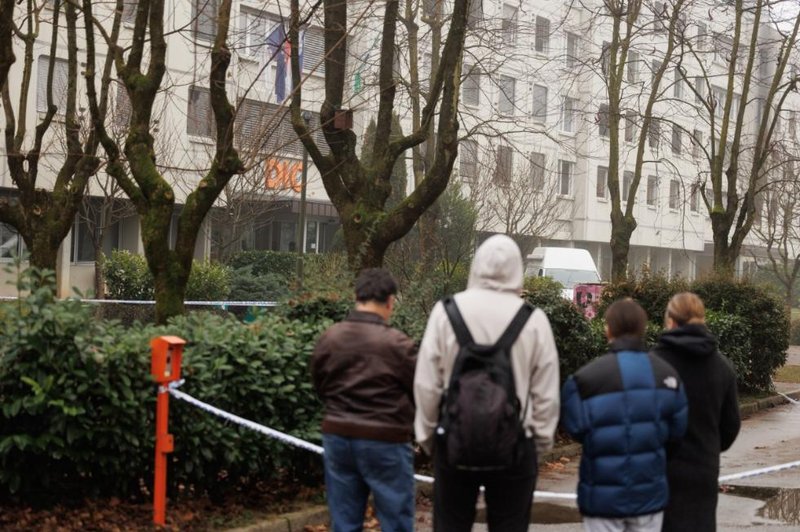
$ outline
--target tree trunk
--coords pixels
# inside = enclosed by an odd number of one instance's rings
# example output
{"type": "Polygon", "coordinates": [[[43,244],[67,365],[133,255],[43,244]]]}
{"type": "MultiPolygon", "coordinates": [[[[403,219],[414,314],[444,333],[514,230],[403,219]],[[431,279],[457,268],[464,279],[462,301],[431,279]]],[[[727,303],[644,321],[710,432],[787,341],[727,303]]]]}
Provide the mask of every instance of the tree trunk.
{"type": "MultiPolygon", "coordinates": [[[[181,268],[175,268],[173,264],[168,264],[169,260],[165,260],[157,266],[164,268],[154,275],[154,290],[156,295],[155,312],[155,320],[158,325],[162,325],[166,324],[169,318],[183,314],[185,311],[184,301],[188,276],[188,272],[184,273],[181,268]]],[[[152,260],[148,258],[148,263],[152,260]]]]}
{"type": "Polygon", "coordinates": [[[621,213],[616,213],[612,212],[611,219],[612,224],[610,244],[612,255],[612,281],[624,280],[627,276],[628,264],[628,256],[630,248],[630,239],[637,225],[635,220],[631,217],[627,217],[621,213]]]}
{"type": "Polygon", "coordinates": [[[740,246],[731,245],[728,238],[731,224],[724,213],[711,212],[713,240],[714,244],[713,267],[715,274],[727,279],[733,279],[735,271],[735,264],[740,251],[740,246]]]}
{"type": "Polygon", "coordinates": [[[104,266],[106,262],[106,258],[105,255],[101,249],[97,249],[95,256],[95,267],[94,284],[95,298],[100,299],[105,299],[105,281],[104,266]]]}

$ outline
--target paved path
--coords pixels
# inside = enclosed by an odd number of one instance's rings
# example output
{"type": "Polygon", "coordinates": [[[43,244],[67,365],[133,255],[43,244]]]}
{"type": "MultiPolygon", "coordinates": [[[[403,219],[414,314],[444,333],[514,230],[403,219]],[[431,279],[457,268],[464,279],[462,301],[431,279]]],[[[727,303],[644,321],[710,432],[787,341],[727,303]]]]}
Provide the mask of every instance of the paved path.
{"type": "MultiPolygon", "coordinates": [[[[741,434],[733,446],[722,458],[722,474],[728,474],[793,461],[800,460],[800,448],[797,444],[800,440],[800,405],[785,405],[758,414],[744,421],[741,434]]],[[[726,494],[721,494],[718,510],[718,528],[721,532],[744,530],[778,532],[800,531],[800,522],[790,525],[758,515],[759,511],[764,505],[764,501],[734,495],[735,489],[726,494]]],[[[534,504],[534,523],[544,521],[548,523],[533,524],[529,530],[544,531],[583,531],[574,505],[568,502],[539,500],[534,504]],[[553,524],[556,518],[561,519],[561,524],[553,524]]],[[[574,491],[577,480],[577,459],[558,464],[545,466],[542,471],[537,489],[546,491],[567,492],[574,491]]],[[[800,468],[784,472],[746,479],[735,483],[739,486],[750,486],[800,488],[800,468]]],[[[431,532],[430,513],[423,510],[418,513],[418,532],[431,532]]],[[[795,508],[784,508],[784,515],[800,516],[800,495],[793,495],[795,508]]],[[[487,531],[485,525],[477,524],[472,531],[487,531]]]]}

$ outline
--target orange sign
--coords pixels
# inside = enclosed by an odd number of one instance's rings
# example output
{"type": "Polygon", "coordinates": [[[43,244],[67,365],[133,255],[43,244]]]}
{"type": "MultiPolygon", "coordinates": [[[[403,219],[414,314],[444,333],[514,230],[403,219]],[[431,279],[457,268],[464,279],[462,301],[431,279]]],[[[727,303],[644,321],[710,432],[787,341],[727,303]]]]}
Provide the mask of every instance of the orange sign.
{"type": "Polygon", "coordinates": [[[296,161],[287,161],[274,158],[269,158],[266,163],[265,174],[266,188],[271,189],[291,189],[297,192],[301,192],[302,181],[301,183],[302,162],[296,161]]]}

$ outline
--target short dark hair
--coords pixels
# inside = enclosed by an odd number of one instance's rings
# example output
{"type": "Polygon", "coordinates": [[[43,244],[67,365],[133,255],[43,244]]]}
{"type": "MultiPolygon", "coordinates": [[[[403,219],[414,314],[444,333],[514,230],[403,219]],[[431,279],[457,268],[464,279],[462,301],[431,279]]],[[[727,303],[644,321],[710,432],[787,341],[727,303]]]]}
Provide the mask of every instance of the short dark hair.
{"type": "Polygon", "coordinates": [[[629,298],[625,298],[616,301],[609,306],[604,315],[605,322],[611,337],[618,338],[625,336],[630,336],[638,338],[644,338],[646,333],[647,317],[645,310],[635,301],[629,298]]]}
{"type": "Polygon", "coordinates": [[[369,268],[361,271],[355,283],[355,289],[356,301],[361,302],[374,301],[382,303],[386,303],[391,295],[397,294],[397,283],[389,271],[382,268],[369,268]]]}

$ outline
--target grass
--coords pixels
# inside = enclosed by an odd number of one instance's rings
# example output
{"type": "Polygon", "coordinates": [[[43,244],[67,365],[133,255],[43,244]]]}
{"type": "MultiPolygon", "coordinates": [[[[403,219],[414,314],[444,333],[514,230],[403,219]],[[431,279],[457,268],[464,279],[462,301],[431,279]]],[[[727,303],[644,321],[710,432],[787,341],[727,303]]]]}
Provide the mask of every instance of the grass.
{"type": "Polygon", "coordinates": [[[800,366],[787,365],[777,370],[775,375],[774,380],[778,382],[800,383],[800,366]]]}

